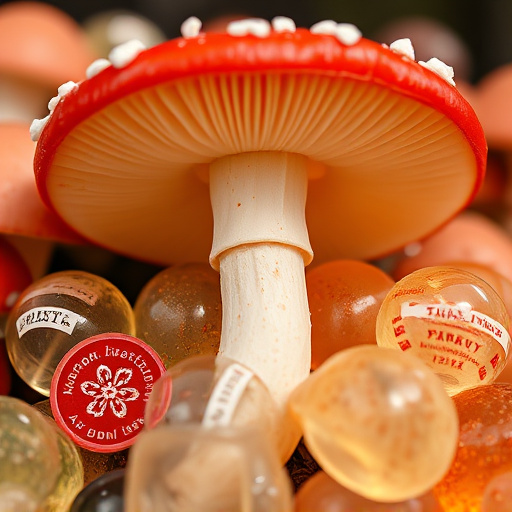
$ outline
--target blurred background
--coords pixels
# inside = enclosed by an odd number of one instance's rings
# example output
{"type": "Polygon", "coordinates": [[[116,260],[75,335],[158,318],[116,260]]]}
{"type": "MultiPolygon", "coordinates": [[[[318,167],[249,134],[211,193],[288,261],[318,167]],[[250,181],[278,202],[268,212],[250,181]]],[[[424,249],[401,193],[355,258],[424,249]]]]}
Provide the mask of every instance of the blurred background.
{"type": "MultiPolygon", "coordinates": [[[[59,0],[46,2],[63,10],[81,24],[86,23],[93,16],[109,10],[127,10],[142,15],[161,29],[167,38],[178,37],[181,23],[189,16],[195,15],[205,22],[227,15],[238,15],[271,18],[277,15],[288,16],[295,20],[297,26],[309,27],[315,22],[325,19],[333,19],[339,22],[349,22],[357,25],[366,37],[377,39],[388,25],[403,18],[422,18],[444,24],[467,46],[470,61],[469,80],[475,81],[497,66],[512,61],[512,0],[506,0],[310,0],[260,0],[252,2],[244,0],[59,0]]],[[[433,34],[432,38],[442,45],[441,36],[433,34]]],[[[9,2],[0,1],[1,5],[9,2]]]]}

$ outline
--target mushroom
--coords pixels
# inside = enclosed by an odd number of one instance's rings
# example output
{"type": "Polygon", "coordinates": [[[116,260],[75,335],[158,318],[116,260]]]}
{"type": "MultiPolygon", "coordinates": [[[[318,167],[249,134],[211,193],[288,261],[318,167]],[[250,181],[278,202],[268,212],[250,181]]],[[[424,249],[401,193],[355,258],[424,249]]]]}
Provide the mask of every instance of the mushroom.
{"type": "Polygon", "coordinates": [[[85,245],[85,241],[43,204],[36,188],[33,170],[33,162],[35,147],[29,136],[29,124],[20,122],[0,123],[0,236],[16,248],[30,270],[32,279],[37,279],[46,273],[56,243],[85,245]]]}
{"type": "Polygon", "coordinates": [[[84,71],[95,55],[82,29],[70,16],[60,9],[41,2],[17,1],[0,6],[0,46],[3,50],[0,54],[0,119],[5,120],[30,122],[34,116],[40,115],[46,107],[49,95],[61,84],[70,80],[78,81],[85,76],[84,71]]]}
{"type": "Polygon", "coordinates": [[[196,37],[178,38],[140,52],[122,68],[110,66],[77,86],[56,107],[39,138],[34,165],[39,190],[46,204],[85,238],[131,257],[165,265],[182,261],[207,260],[220,272],[223,314],[220,354],[245,364],[261,377],[282,407],[292,390],[310,374],[310,326],[304,271],[315,255],[319,262],[337,258],[367,259],[388,253],[434,230],[469,204],[483,177],[486,153],[485,139],[475,113],[456,88],[432,70],[362,37],[348,24],[327,23],[313,30],[276,31],[260,20],[249,20],[226,33],[199,33],[196,37]]]}

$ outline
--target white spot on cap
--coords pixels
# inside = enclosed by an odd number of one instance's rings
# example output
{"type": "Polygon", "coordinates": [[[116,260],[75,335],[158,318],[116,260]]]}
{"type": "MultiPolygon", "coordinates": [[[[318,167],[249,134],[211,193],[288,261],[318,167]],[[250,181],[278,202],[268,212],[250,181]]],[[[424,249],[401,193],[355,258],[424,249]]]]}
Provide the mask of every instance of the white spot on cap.
{"type": "Polygon", "coordinates": [[[191,16],[182,23],[181,28],[181,33],[184,38],[193,38],[198,36],[202,27],[202,23],[200,19],[194,16],[191,16]]]}
{"type": "Polygon", "coordinates": [[[343,44],[351,46],[357,43],[361,39],[362,35],[359,29],[355,25],[348,23],[337,23],[332,20],[324,20],[311,26],[310,31],[315,34],[330,35],[334,36],[343,44]]]}
{"type": "Polygon", "coordinates": [[[30,135],[33,142],[38,141],[41,134],[48,121],[50,118],[51,114],[49,114],[49,115],[42,119],[34,119],[31,124],[30,129],[30,135]]]}
{"type": "Polygon", "coordinates": [[[453,67],[447,65],[439,59],[435,58],[430,58],[427,62],[419,61],[419,64],[432,71],[438,75],[452,85],[455,86],[455,83],[453,79],[454,75],[453,67]]]}
{"type": "Polygon", "coordinates": [[[76,83],[72,81],[68,81],[60,86],[58,89],[58,95],[61,99],[63,97],[74,89],[78,87],[76,83]]]}
{"type": "Polygon", "coordinates": [[[271,26],[267,20],[256,18],[251,19],[239,20],[230,22],[227,27],[227,33],[236,37],[242,37],[250,34],[261,38],[266,37],[270,34],[271,26]]]}
{"type": "Polygon", "coordinates": [[[108,59],[112,64],[116,68],[122,68],[130,64],[142,51],[146,49],[145,45],[140,41],[136,39],[133,39],[117,46],[111,50],[109,54],[108,59]]]}
{"type": "Polygon", "coordinates": [[[54,112],[53,111],[60,100],[60,96],[57,95],[57,96],[51,98],[48,104],[48,108],[50,112],[54,112]]]}
{"type": "Polygon", "coordinates": [[[355,44],[360,40],[362,36],[361,32],[355,25],[348,23],[341,23],[337,25],[335,33],[336,38],[342,43],[346,45],[351,46],[355,44]]]}
{"type": "Polygon", "coordinates": [[[277,16],[272,19],[271,24],[274,31],[279,33],[286,32],[296,32],[296,27],[295,22],[290,18],[282,16],[277,16]]]}
{"type": "Polygon", "coordinates": [[[408,58],[415,61],[415,52],[411,40],[408,38],[402,38],[404,39],[399,39],[390,44],[389,48],[395,53],[408,58]]]}
{"type": "Polygon", "coordinates": [[[310,31],[315,34],[336,35],[336,30],[338,25],[335,21],[331,20],[323,20],[311,26],[310,31]]]}
{"type": "Polygon", "coordinates": [[[111,66],[111,62],[107,59],[103,58],[99,58],[92,62],[88,67],[86,71],[86,77],[89,79],[95,76],[105,69],[111,66]]]}

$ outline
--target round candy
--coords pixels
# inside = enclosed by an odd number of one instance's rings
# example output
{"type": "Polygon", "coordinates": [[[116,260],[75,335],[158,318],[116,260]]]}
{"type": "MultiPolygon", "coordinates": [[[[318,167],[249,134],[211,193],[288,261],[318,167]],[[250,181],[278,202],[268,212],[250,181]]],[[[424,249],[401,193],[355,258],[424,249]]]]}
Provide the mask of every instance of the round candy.
{"type": "MultiPolygon", "coordinates": [[[[82,461],[84,476],[84,485],[87,485],[104,474],[111,472],[117,469],[124,468],[127,461],[128,449],[116,452],[108,453],[100,453],[91,451],[76,445],[82,461]]],[[[50,417],[53,422],[54,418],[49,398],[38,402],[32,405],[45,415],[50,417]]]]}
{"type": "MultiPolygon", "coordinates": [[[[434,491],[444,510],[452,512],[484,511],[484,496],[487,492],[486,500],[493,499],[493,485],[497,490],[502,483],[492,480],[503,473],[512,472],[512,384],[504,383],[496,383],[489,385],[476,387],[462,392],[452,398],[457,410],[460,423],[460,440],[454,461],[444,478],[435,486],[434,491]]],[[[484,512],[497,512],[502,510],[491,508],[484,512]]]]}
{"type": "Polygon", "coordinates": [[[512,512],[512,471],[508,471],[498,475],[489,482],[484,491],[481,506],[481,512],[512,512]]]}
{"type": "Polygon", "coordinates": [[[148,430],[161,425],[177,425],[182,424],[201,425],[208,428],[223,426],[241,426],[255,424],[261,425],[265,431],[275,433],[277,412],[276,406],[268,390],[259,378],[248,367],[226,358],[217,358],[213,356],[194,356],[186,359],[167,370],[164,376],[156,382],[150,395],[145,411],[145,422],[148,430]]]}
{"type": "Polygon", "coordinates": [[[295,497],[295,512],[310,512],[315,511],[338,512],[353,512],[357,511],[366,512],[443,512],[431,491],[419,497],[404,501],[393,503],[379,503],[352,492],[339,484],[323,471],[319,471],[309,478],[299,489],[295,497]]]}
{"type": "Polygon", "coordinates": [[[377,318],[377,343],[381,346],[409,352],[424,361],[442,380],[449,394],[454,394],[468,388],[493,382],[505,366],[510,347],[509,318],[505,305],[495,290],[487,283],[472,273],[452,267],[437,266],[424,268],[413,272],[395,284],[383,302],[377,318]]]}
{"type": "Polygon", "coordinates": [[[149,344],[159,353],[167,368],[190,356],[197,355],[216,355],[220,342],[221,318],[221,304],[219,274],[206,263],[191,263],[171,267],[162,271],[152,278],[141,291],[137,298],[134,308],[137,332],[137,336],[149,344]]]}
{"type": "Polygon", "coordinates": [[[44,396],[49,396],[51,380],[56,368],[65,353],[82,340],[94,335],[105,332],[120,332],[133,335],[135,330],[133,312],[129,303],[119,289],[102,277],[82,271],[63,271],[50,274],[34,282],[21,294],[9,315],[6,332],[6,340],[9,356],[15,370],[26,383],[44,396]]]}
{"type": "Polygon", "coordinates": [[[83,484],[83,472],[79,455],[73,443],[58,428],[53,420],[48,419],[36,409],[21,400],[6,396],[0,396],[0,482],[1,508],[8,511],[12,510],[28,512],[43,510],[66,510],[83,484]]]}
{"type": "Polygon", "coordinates": [[[104,333],[84,340],[67,352],[58,365],[52,380],[50,400],[52,412],[58,424],[77,445],[92,451],[104,453],[116,452],[127,448],[132,445],[143,427],[145,407],[155,383],[166,371],[158,355],[149,345],[134,337],[119,333],[104,333]]]}
{"type": "Polygon", "coordinates": [[[305,273],[311,319],[311,342],[312,358],[311,369],[316,369],[320,364],[337,351],[358,344],[376,344],[375,328],[377,314],[384,298],[395,282],[391,277],[374,265],[356,260],[336,260],[313,268],[305,273]]]}
{"type": "Polygon", "coordinates": [[[294,391],[290,399],[290,406],[302,427],[306,446],[320,466],[335,480],[352,491],[374,501],[393,502],[407,500],[427,492],[448,470],[457,446],[458,434],[458,421],[454,404],[445,391],[441,382],[431,370],[418,359],[407,354],[370,345],[361,345],[341,351],[332,356],[294,391]]]}

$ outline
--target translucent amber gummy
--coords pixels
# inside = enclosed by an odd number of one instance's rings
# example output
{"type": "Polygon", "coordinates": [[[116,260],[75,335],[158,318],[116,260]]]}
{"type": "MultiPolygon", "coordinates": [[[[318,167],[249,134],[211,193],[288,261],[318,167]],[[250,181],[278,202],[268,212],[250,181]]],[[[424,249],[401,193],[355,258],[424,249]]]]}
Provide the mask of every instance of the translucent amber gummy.
{"type": "Polygon", "coordinates": [[[491,480],[484,491],[481,507],[481,512],[512,512],[512,470],[498,475],[491,480]]]}
{"type": "MultiPolygon", "coordinates": [[[[495,383],[490,385],[481,386],[466,390],[453,397],[460,421],[460,441],[454,461],[445,477],[435,486],[434,491],[444,510],[451,512],[483,512],[483,497],[487,487],[492,484],[493,479],[504,473],[512,471],[512,384],[504,383],[495,383]]],[[[502,509],[489,509],[484,512],[499,512],[502,509]]]]}
{"type": "Polygon", "coordinates": [[[49,396],[52,377],[58,364],[66,352],[81,341],[94,335],[106,332],[118,332],[133,335],[135,331],[133,311],[127,299],[113,284],[101,277],[82,271],[63,271],[47,275],[26,288],[17,301],[9,315],[6,331],[6,339],[7,349],[14,369],[27,384],[44,396],[49,396]]]}
{"type": "Polygon", "coordinates": [[[368,499],[345,488],[330,477],[323,471],[319,471],[309,478],[299,489],[295,497],[295,507],[294,512],[391,512],[443,512],[433,494],[429,492],[419,497],[395,503],[381,503],[368,499]]]}
{"type": "Polygon", "coordinates": [[[343,486],[369,499],[384,502],[402,501],[416,497],[428,491],[448,470],[457,446],[458,422],[455,407],[436,375],[418,359],[407,354],[370,345],[361,345],[340,351],[332,356],[292,393],[289,405],[301,424],[306,446],[323,470],[343,486]]]}
{"type": "Polygon", "coordinates": [[[472,387],[493,382],[505,366],[510,346],[509,317],[503,301],[492,287],[474,274],[458,268],[439,266],[417,270],[396,283],[384,300],[377,318],[377,343],[381,346],[409,352],[421,359],[441,378],[447,391],[451,395],[472,387]]]}
{"type": "Polygon", "coordinates": [[[167,268],[156,275],[144,286],[137,298],[134,308],[138,337],[153,347],[159,354],[167,368],[190,356],[197,355],[215,355],[219,349],[221,324],[221,302],[219,276],[208,264],[198,263],[191,263],[167,268]]]}
{"type": "Polygon", "coordinates": [[[34,408],[21,400],[5,396],[0,398],[0,512],[57,512],[68,509],[71,503],[83,485],[83,471],[80,458],[74,445],[57,426],[54,422],[34,408]]]}
{"type": "Polygon", "coordinates": [[[376,344],[375,328],[377,315],[383,300],[396,281],[376,266],[358,260],[336,260],[313,268],[305,273],[311,317],[311,341],[312,359],[311,368],[315,369],[330,356],[340,350],[359,344],[376,344]]]}

